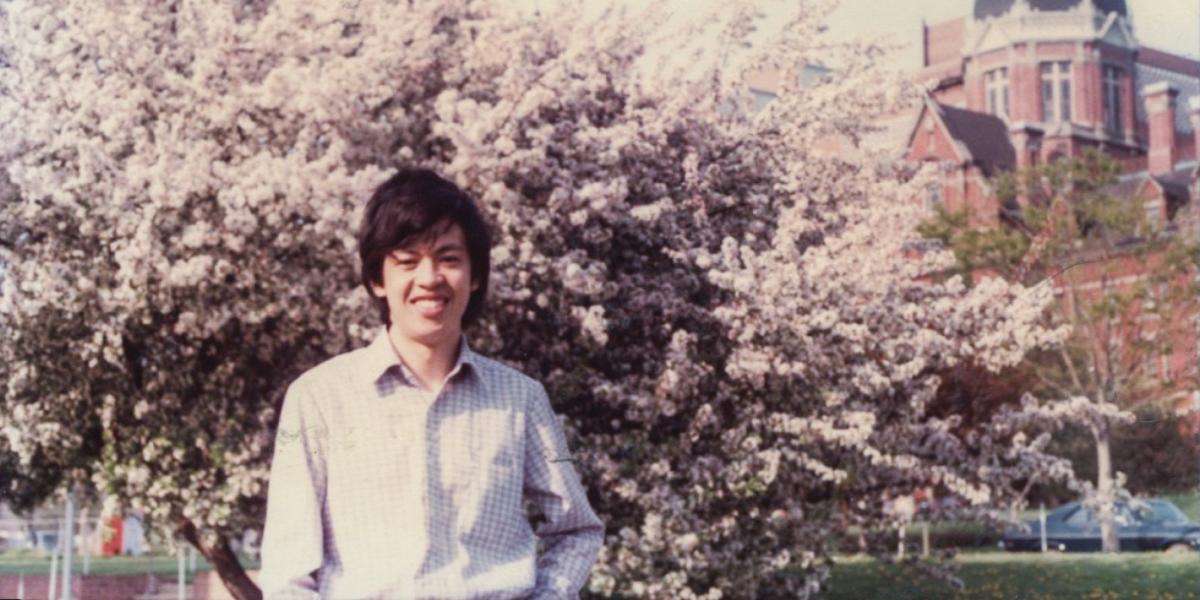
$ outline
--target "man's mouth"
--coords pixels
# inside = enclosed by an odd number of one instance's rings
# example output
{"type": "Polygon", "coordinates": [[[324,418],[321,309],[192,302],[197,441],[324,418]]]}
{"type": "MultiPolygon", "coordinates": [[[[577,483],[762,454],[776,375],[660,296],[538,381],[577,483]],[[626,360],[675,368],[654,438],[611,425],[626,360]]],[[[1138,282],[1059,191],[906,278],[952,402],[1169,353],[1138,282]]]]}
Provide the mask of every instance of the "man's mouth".
{"type": "Polygon", "coordinates": [[[413,305],[420,316],[428,318],[435,318],[441,315],[448,303],[448,298],[440,297],[422,297],[412,300],[413,305]]]}

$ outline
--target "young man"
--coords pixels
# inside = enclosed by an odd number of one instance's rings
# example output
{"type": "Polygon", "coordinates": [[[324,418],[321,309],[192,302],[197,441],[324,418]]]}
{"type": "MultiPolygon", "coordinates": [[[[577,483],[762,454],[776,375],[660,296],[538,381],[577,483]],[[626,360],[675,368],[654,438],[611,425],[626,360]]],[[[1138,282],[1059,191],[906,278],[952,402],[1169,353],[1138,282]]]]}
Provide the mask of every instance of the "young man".
{"type": "Polygon", "coordinates": [[[519,372],[469,350],[461,328],[479,317],[487,290],[490,245],[487,229],[473,201],[453,184],[426,170],[402,170],[377,189],[366,208],[358,238],[363,283],[376,301],[387,326],[369,346],[336,357],[306,372],[290,386],[282,408],[271,473],[260,582],[266,598],[542,599],[575,598],[587,578],[602,543],[603,526],[590,507],[543,386],[519,372]],[[527,499],[546,517],[535,533],[523,510],[527,499]]]}

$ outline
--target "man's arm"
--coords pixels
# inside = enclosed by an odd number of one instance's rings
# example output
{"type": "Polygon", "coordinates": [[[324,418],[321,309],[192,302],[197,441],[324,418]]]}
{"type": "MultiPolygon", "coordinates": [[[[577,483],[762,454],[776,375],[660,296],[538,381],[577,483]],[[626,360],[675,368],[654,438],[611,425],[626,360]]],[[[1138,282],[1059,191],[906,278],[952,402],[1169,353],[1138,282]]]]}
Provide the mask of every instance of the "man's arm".
{"type": "Polygon", "coordinates": [[[259,581],[265,600],[302,599],[318,599],[316,574],[323,564],[323,530],[322,513],[325,497],[325,454],[327,431],[303,389],[293,383],[285,399],[277,432],[270,477],[266,521],[261,549],[262,567],[259,581]]]}
{"type": "Polygon", "coordinates": [[[537,507],[547,520],[537,528],[536,533],[542,541],[543,550],[537,561],[537,581],[532,600],[566,599],[577,598],[580,589],[586,582],[603,542],[604,526],[591,508],[576,471],[562,431],[543,388],[539,384],[538,392],[531,401],[526,419],[526,441],[524,477],[524,493],[537,507]]]}

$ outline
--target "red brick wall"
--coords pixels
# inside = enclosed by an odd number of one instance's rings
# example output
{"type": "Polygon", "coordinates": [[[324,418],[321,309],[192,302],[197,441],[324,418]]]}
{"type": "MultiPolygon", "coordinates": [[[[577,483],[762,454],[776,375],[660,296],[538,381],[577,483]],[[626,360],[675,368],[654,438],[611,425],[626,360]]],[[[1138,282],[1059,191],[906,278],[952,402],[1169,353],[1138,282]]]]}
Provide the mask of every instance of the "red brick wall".
{"type": "Polygon", "coordinates": [[[925,26],[924,31],[924,52],[925,66],[934,65],[947,61],[957,61],[961,60],[966,18],[962,17],[952,20],[925,26]]]}
{"type": "Polygon", "coordinates": [[[1015,64],[1010,67],[1010,99],[1013,121],[1037,122],[1041,120],[1040,99],[1040,76],[1037,65],[1032,59],[1032,48],[1027,44],[1019,44],[1014,49],[1015,64]]]}
{"type": "Polygon", "coordinates": [[[915,128],[911,145],[909,149],[909,158],[916,160],[959,160],[955,149],[944,128],[940,127],[931,113],[927,109],[915,128]]]}
{"type": "Polygon", "coordinates": [[[1159,87],[1160,91],[1144,97],[1148,117],[1149,155],[1149,172],[1155,175],[1172,171],[1177,158],[1177,146],[1179,142],[1176,135],[1174,110],[1177,110],[1174,94],[1159,87]]]}
{"type": "MultiPolygon", "coordinates": [[[[1193,314],[1184,311],[1166,315],[1170,321],[1141,320],[1130,326],[1130,330],[1119,335],[1130,337],[1137,335],[1133,328],[1139,328],[1148,334],[1153,334],[1166,341],[1171,351],[1164,356],[1157,357],[1154,367],[1155,371],[1147,376],[1161,383],[1169,383],[1166,391],[1182,393],[1191,387],[1191,377],[1195,375],[1197,337],[1192,322],[1193,314]]],[[[1055,278],[1056,287],[1060,292],[1071,286],[1082,301],[1089,302],[1097,300],[1100,291],[1099,282],[1103,278],[1110,282],[1110,290],[1127,290],[1139,280],[1145,271],[1154,269],[1156,257],[1152,256],[1147,263],[1137,260],[1120,258],[1102,262],[1083,263],[1071,268],[1069,272],[1055,278]]],[[[1135,396],[1127,399],[1136,401],[1150,398],[1136,398],[1136,390],[1130,390],[1135,396]]],[[[1131,309],[1135,315],[1141,307],[1135,304],[1131,309]]],[[[1069,301],[1063,303],[1063,310],[1070,310],[1069,301]]],[[[1181,397],[1181,402],[1190,402],[1190,398],[1181,397]]],[[[1187,275],[1179,283],[1186,284],[1187,275]]],[[[1103,356],[1104,352],[1097,348],[1098,353],[1103,356]]],[[[1122,365],[1128,369],[1134,365],[1122,365]]]]}

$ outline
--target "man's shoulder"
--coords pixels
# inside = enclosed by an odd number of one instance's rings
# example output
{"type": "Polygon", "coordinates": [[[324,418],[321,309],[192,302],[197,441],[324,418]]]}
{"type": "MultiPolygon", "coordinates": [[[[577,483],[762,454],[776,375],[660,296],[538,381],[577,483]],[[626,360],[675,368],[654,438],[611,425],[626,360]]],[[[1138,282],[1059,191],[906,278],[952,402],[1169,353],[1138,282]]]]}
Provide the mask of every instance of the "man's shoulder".
{"type": "Polygon", "coordinates": [[[514,367],[496,359],[474,352],[473,360],[482,380],[488,384],[498,386],[503,390],[535,394],[544,394],[544,388],[541,382],[514,367]]]}
{"type": "Polygon", "coordinates": [[[293,389],[317,389],[333,387],[337,389],[345,389],[346,384],[359,377],[365,367],[364,363],[367,353],[367,347],[362,347],[333,356],[327,359],[303,372],[291,385],[293,389]]]}

